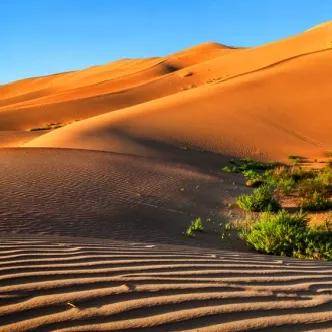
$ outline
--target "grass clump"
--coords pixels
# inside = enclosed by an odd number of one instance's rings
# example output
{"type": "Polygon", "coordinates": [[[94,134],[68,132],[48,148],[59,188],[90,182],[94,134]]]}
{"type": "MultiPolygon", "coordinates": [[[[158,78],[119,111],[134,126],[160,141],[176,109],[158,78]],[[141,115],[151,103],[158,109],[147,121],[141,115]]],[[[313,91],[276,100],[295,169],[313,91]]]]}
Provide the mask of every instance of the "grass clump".
{"type": "Polygon", "coordinates": [[[273,211],[277,211],[281,208],[274,196],[274,187],[270,185],[265,184],[255,189],[254,189],[253,193],[249,195],[242,195],[237,198],[237,205],[242,209],[246,211],[255,212],[273,211]]]}
{"type": "Polygon", "coordinates": [[[307,211],[320,211],[327,210],[332,208],[332,203],[329,199],[331,189],[332,179],[332,168],[327,167],[318,171],[310,178],[305,179],[298,184],[298,194],[301,198],[300,203],[301,208],[307,211]]]}
{"type": "Polygon", "coordinates": [[[267,212],[263,213],[246,226],[240,230],[240,235],[247,243],[258,251],[263,253],[302,258],[321,259],[332,260],[332,232],[318,229],[311,229],[308,225],[308,220],[307,215],[300,212],[295,214],[291,214],[283,210],[276,213],[267,212]]]}
{"type": "Polygon", "coordinates": [[[204,231],[204,226],[200,217],[196,218],[195,218],[188,227],[185,232],[185,235],[188,237],[194,237],[196,232],[200,232],[204,231]]]}
{"type": "Polygon", "coordinates": [[[298,184],[305,179],[313,178],[315,174],[313,170],[304,170],[303,168],[296,166],[280,166],[282,167],[277,167],[264,173],[264,178],[265,182],[275,185],[276,189],[286,194],[289,194],[296,189],[298,184]]]}
{"type": "Polygon", "coordinates": [[[303,210],[308,211],[323,211],[332,208],[332,203],[323,193],[316,191],[312,192],[314,193],[307,194],[301,199],[300,206],[303,210]]]}
{"type": "Polygon", "coordinates": [[[265,171],[265,170],[274,168],[276,164],[274,163],[265,163],[261,162],[248,158],[244,158],[237,160],[233,159],[229,160],[231,165],[225,166],[222,170],[226,172],[233,173],[242,173],[248,171],[254,171],[256,172],[261,171],[265,171]]]}
{"type": "MultiPolygon", "coordinates": [[[[246,178],[246,186],[256,188],[251,195],[242,195],[238,197],[237,204],[242,210],[255,212],[276,211],[281,208],[276,198],[281,199],[285,196],[292,196],[296,201],[297,207],[307,211],[323,211],[332,208],[332,203],[331,199],[332,193],[332,166],[329,165],[322,169],[310,169],[302,167],[294,163],[291,165],[286,165],[278,163],[264,163],[247,158],[243,159],[237,160],[232,159],[229,166],[223,168],[224,172],[240,173],[246,178]]],[[[296,160],[302,157],[294,156],[290,156],[289,160],[296,160]]]]}
{"type": "MultiPolygon", "coordinates": [[[[292,195],[299,198],[299,207],[307,211],[322,211],[332,208],[332,203],[329,199],[332,189],[332,167],[326,167],[320,170],[306,169],[295,165],[291,166],[278,166],[272,169],[269,169],[261,173],[251,170],[244,171],[242,172],[246,179],[246,186],[259,187],[269,186],[274,188],[274,194],[279,197],[292,195]]],[[[238,205],[246,211],[252,211],[254,210],[246,208],[253,199],[262,199],[260,192],[253,192],[254,197],[250,199],[247,197],[240,197],[238,205]]],[[[268,190],[262,188],[262,192],[267,194],[268,190]]],[[[266,211],[266,209],[262,210],[255,209],[256,212],[261,211],[266,211]]]]}

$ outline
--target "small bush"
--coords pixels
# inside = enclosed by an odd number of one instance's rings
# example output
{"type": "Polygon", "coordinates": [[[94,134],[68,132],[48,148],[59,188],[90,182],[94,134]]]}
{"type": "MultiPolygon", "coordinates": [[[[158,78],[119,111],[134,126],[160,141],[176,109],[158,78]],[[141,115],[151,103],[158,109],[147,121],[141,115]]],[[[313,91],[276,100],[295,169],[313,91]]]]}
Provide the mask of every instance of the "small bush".
{"type": "Polygon", "coordinates": [[[247,230],[242,231],[241,235],[244,240],[258,251],[273,254],[291,256],[293,255],[294,251],[302,250],[301,246],[303,233],[305,231],[308,221],[305,215],[299,214],[291,215],[284,211],[280,211],[279,213],[273,214],[268,212],[262,214],[252,226],[247,230]]]}
{"type": "Polygon", "coordinates": [[[260,187],[255,189],[251,195],[242,195],[237,198],[237,203],[240,208],[246,211],[256,212],[271,211],[276,211],[280,209],[280,205],[274,197],[274,187],[266,184],[260,187]]]}
{"type": "Polygon", "coordinates": [[[195,233],[198,232],[202,232],[204,230],[204,226],[200,217],[197,217],[199,218],[195,218],[191,223],[190,226],[186,229],[185,234],[186,236],[191,237],[195,236],[195,233]]]}
{"type": "Polygon", "coordinates": [[[296,183],[294,179],[290,178],[286,178],[284,179],[280,179],[277,184],[277,190],[278,190],[282,193],[286,195],[290,195],[295,189],[296,187],[296,183]]]}
{"type": "Polygon", "coordinates": [[[317,182],[318,181],[323,185],[325,186],[327,190],[330,189],[331,189],[332,183],[332,168],[329,166],[328,166],[324,168],[316,175],[317,182]]]}
{"type": "Polygon", "coordinates": [[[252,170],[246,170],[248,171],[243,171],[243,174],[246,179],[246,186],[251,187],[258,187],[264,183],[264,180],[261,174],[256,171],[252,170]]]}
{"type": "Polygon", "coordinates": [[[290,179],[297,183],[298,182],[304,179],[312,178],[315,176],[315,172],[312,170],[306,170],[301,167],[295,166],[287,167],[289,166],[283,166],[270,170],[272,171],[266,172],[266,174],[265,175],[267,179],[272,179],[277,182],[281,180],[290,179]]]}
{"type": "Polygon", "coordinates": [[[304,241],[304,251],[294,252],[294,257],[301,258],[306,258],[324,260],[332,260],[332,231],[326,231],[314,230],[308,229],[304,236],[303,235],[304,241]]]}
{"type": "Polygon", "coordinates": [[[298,194],[303,197],[307,197],[311,196],[315,193],[319,193],[323,195],[325,195],[327,191],[326,185],[318,178],[320,177],[316,177],[311,179],[306,179],[302,181],[298,184],[298,194]]]}
{"type": "Polygon", "coordinates": [[[240,230],[241,237],[251,246],[260,252],[277,255],[303,258],[322,259],[332,259],[332,233],[329,231],[313,230],[308,227],[308,219],[306,215],[302,213],[291,214],[283,210],[275,214],[268,212],[262,214],[247,227],[240,230]]]}
{"type": "Polygon", "coordinates": [[[264,163],[248,158],[244,158],[242,159],[237,160],[233,159],[229,161],[231,165],[223,167],[223,171],[227,172],[236,173],[242,173],[246,171],[256,171],[254,172],[262,171],[260,172],[276,167],[276,163],[264,163]]]}
{"type": "Polygon", "coordinates": [[[311,195],[307,195],[301,199],[300,206],[303,210],[308,211],[322,211],[330,209],[332,207],[332,203],[325,195],[320,192],[314,191],[311,195]]]}

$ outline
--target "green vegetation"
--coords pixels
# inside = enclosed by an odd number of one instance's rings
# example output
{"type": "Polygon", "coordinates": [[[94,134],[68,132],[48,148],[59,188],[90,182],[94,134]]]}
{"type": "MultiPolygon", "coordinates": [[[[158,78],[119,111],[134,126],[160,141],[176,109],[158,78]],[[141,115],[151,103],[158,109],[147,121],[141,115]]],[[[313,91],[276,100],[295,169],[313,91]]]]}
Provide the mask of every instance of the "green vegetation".
{"type": "Polygon", "coordinates": [[[242,173],[246,180],[247,186],[256,188],[251,195],[242,195],[236,200],[239,207],[246,211],[260,212],[267,211],[277,211],[280,207],[275,197],[290,196],[296,197],[300,199],[299,207],[307,211],[320,211],[330,209],[332,204],[329,198],[332,187],[332,166],[327,166],[320,170],[306,169],[297,165],[283,165],[275,163],[268,163],[266,164],[248,159],[242,159],[238,161],[231,160],[231,166],[224,167],[223,170],[227,172],[242,173]]]}
{"type": "Polygon", "coordinates": [[[204,226],[200,217],[198,217],[193,220],[186,230],[184,234],[189,237],[194,237],[196,232],[201,232],[204,230],[204,226]]]}
{"type": "Polygon", "coordinates": [[[274,187],[267,184],[265,184],[255,189],[251,195],[242,195],[238,197],[237,202],[238,206],[242,209],[246,211],[256,212],[271,211],[277,211],[280,209],[280,205],[274,197],[274,187]]]}
{"type": "Polygon", "coordinates": [[[63,125],[60,123],[48,123],[50,124],[46,124],[44,127],[40,127],[32,128],[30,130],[31,132],[36,131],[53,130],[59,128],[61,128],[63,125]]]}
{"type": "Polygon", "coordinates": [[[332,230],[311,229],[308,225],[308,220],[307,216],[301,212],[293,214],[291,214],[283,210],[275,214],[270,212],[263,213],[246,226],[240,229],[240,235],[248,244],[260,252],[271,254],[301,258],[320,259],[332,260],[332,230]]]}
{"type": "Polygon", "coordinates": [[[323,211],[332,208],[332,203],[324,194],[320,192],[314,191],[311,195],[307,195],[301,199],[300,206],[303,210],[308,211],[323,211]]]}
{"type": "Polygon", "coordinates": [[[231,173],[242,173],[246,171],[255,171],[253,172],[264,171],[276,167],[277,163],[264,163],[248,158],[238,159],[240,160],[231,159],[229,163],[232,165],[224,166],[223,171],[231,173]]]}
{"type": "MultiPolygon", "coordinates": [[[[246,185],[255,188],[251,194],[239,196],[236,201],[237,205],[246,212],[255,212],[255,214],[247,214],[245,220],[236,227],[241,237],[246,243],[260,252],[272,254],[302,258],[332,260],[332,222],[330,217],[322,227],[313,228],[309,226],[309,217],[302,211],[324,211],[332,208],[331,194],[332,190],[332,165],[330,164],[320,170],[301,167],[298,163],[303,159],[297,156],[290,156],[291,165],[285,165],[274,163],[265,164],[247,159],[236,161],[232,160],[229,166],[224,167],[222,171],[240,173],[245,177],[246,185]],[[280,199],[287,196],[295,202],[299,212],[291,213],[281,209],[280,199]]],[[[227,234],[227,229],[222,234],[227,234]]]]}

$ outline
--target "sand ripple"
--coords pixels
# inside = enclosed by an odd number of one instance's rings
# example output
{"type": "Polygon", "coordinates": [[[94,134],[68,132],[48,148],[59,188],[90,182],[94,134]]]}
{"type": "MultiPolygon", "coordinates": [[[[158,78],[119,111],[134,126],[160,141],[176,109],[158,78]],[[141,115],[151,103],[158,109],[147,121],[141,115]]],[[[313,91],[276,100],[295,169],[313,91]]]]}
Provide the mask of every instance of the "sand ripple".
{"type": "Polygon", "coordinates": [[[39,237],[33,238],[8,236],[0,245],[0,311],[1,331],[105,331],[134,329],[160,331],[200,330],[237,331],[264,329],[268,331],[294,329],[301,331],[318,330],[327,331],[332,328],[332,263],[303,261],[227,251],[207,250],[181,246],[152,245],[141,243],[61,238],[56,239],[39,237]]]}

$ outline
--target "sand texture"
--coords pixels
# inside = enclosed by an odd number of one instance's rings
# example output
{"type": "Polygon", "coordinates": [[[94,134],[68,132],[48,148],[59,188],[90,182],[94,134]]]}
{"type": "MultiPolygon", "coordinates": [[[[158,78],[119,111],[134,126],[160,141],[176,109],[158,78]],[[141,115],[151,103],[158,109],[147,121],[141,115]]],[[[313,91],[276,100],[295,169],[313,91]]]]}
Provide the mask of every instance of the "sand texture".
{"type": "Polygon", "coordinates": [[[124,59],[80,70],[21,80],[0,87],[0,332],[34,331],[218,331],[332,331],[332,263],[284,258],[256,253],[236,237],[222,238],[221,231],[226,222],[238,219],[241,212],[234,205],[234,198],[251,190],[244,186],[242,175],[221,172],[221,168],[233,157],[250,157],[265,160],[287,160],[289,155],[300,155],[319,165],[332,149],[332,23],[328,22],[295,36],[252,48],[237,48],[211,42],[198,45],[167,56],[141,59],[124,59]],[[205,231],[192,238],[183,235],[190,222],[198,215],[204,220],[205,231]]]}

